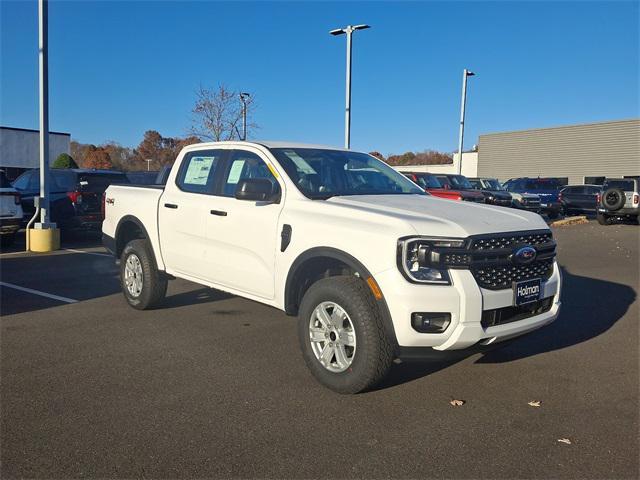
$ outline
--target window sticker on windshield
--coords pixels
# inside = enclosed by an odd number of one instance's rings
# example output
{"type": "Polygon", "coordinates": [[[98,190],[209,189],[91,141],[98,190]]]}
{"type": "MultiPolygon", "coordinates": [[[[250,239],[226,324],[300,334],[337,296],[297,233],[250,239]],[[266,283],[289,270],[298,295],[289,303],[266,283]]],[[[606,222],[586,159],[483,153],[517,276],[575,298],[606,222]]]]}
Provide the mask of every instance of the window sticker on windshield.
{"type": "Polygon", "coordinates": [[[214,157],[194,157],[190,160],[186,173],[185,171],[184,184],[201,185],[206,185],[210,170],[215,159],[214,157]]]}
{"type": "Polygon", "coordinates": [[[227,184],[237,184],[240,178],[245,162],[245,160],[237,160],[233,162],[231,167],[227,181],[227,184]]]}
{"type": "Polygon", "coordinates": [[[317,172],[301,157],[294,152],[296,151],[289,150],[283,151],[294,163],[299,171],[306,174],[316,174],[317,172]]]}

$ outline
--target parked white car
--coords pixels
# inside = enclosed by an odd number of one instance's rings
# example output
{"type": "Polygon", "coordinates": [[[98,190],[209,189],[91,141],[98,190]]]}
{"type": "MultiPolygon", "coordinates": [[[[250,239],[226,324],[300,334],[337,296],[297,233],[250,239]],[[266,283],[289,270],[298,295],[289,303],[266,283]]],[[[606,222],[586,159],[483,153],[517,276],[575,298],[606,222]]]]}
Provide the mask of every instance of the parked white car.
{"type": "Polygon", "coordinates": [[[428,195],[410,180],[370,155],[335,148],[271,142],[221,142],[189,145],[179,155],[164,186],[110,186],[105,194],[104,244],[119,258],[124,297],[133,308],[144,309],[160,306],[170,278],[179,277],[267,304],[298,317],[298,336],[304,359],[318,381],[339,393],[354,393],[371,388],[386,375],[394,358],[427,357],[465,349],[473,351],[532,331],[555,320],[560,307],[560,276],[552,233],[538,214],[467,202],[453,202],[428,195]]]}
{"type": "Polygon", "coordinates": [[[17,233],[21,226],[23,218],[23,213],[20,195],[16,189],[12,187],[4,172],[0,170],[0,245],[4,247],[13,244],[17,233]]]}

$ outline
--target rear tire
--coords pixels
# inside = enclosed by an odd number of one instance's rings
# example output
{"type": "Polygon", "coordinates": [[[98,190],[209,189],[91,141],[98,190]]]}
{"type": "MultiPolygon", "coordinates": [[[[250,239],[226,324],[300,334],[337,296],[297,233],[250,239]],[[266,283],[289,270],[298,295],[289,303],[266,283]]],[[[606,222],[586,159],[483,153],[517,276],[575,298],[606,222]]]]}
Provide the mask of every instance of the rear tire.
{"type": "Polygon", "coordinates": [[[597,220],[600,225],[602,225],[607,226],[611,224],[611,222],[610,218],[606,215],[599,213],[597,213],[597,220]]]}
{"type": "Polygon", "coordinates": [[[298,327],[299,342],[305,362],[313,375],[321,384],[336,392],[344,394],[354,394],[372,388],[384,378],[390,369],[393,359],[393,349],[386,335],[380,310],[366,284],[356,276],[337,276],[319,280],[311,286],[304,296],[299,310],[298,327]]]}
{"type": "Polygon", "coordinates": [[[158,271],[151,247],[147,240],[137,239],[129,242],[125,247],[121,256],[120,269],[121,286],[126,300],[133,308],[141,310],[150,309],[159,305],[165,297],[168,283],[167,278],[162,272],[158,271]]]}

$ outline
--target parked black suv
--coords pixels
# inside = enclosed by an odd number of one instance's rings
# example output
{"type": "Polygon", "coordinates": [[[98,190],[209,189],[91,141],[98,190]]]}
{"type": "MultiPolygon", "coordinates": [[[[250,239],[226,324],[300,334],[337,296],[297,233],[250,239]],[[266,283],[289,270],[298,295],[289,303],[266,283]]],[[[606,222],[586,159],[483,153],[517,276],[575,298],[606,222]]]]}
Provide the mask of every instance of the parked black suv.
{"type": "Polygon", "coordinates": [[[602,191],[602,187],[598,185],[571,185],[563,188],[559,193],[559,199],[561,203],[564,214],[569,215],[576,213],[595,213],[597,208],[598,196],[602,191]]]}
{"type": "Polygon", "coordinates": [[[512,197],[500,183],[497,179],[468,178],[469,183],[473,186],[473,188],[480,191],[485,197],[485,203],[495,205],[508,207],[512,207],[512,197]]]}
{"type": "MultiPolygon", "coordinates": [[[[106,170],[70,169],[51,169],[50,194],[50,201],[51,221],[57,223],[59,228],[66,230],[100,230],[104,216],[101,207],[102,195],[110,184],[120,183],[129,184],[130,182],[123,172],[106,170]]],[[[13,182],[13,186],[21,195],[25,223],[34,215],[34,197],[39,196],[40,188],[39,168],[24,173],[13,182]]]]}

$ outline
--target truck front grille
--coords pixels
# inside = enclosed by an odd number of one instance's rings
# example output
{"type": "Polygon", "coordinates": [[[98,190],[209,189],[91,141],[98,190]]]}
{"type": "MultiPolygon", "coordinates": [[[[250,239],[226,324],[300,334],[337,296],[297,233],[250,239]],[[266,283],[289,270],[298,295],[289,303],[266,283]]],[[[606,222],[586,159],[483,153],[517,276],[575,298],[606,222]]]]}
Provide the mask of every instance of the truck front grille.
{"type": "Polygon", "coordinates": [[[550,277],[553,271],[553,259],[544,259],[546,260],[536,261],[530,264],[524,265],[503,264],[496,266],[476,268],[472,267],[471,271],[479,286],[486,289],[497,290],[511,288],[513,282],[539,278],[546,280],[550,277]]]}
{"type": "Polygon", "coordinates": [[[552,275],[555,255],[555,244],[551,231],[533,231],[531,232],[516,232],[509,234],[480,236],[472,238],[469,246],[471,258],[469,268],[476,281],[481,288],[496,290],[511,288],[514,282],[538,278],[546,280],[552,275]],[[512,261],[514,252],[521,246],[533,246],[538,254],[533,262],[525,264],[518,264],[512,261]]]}

